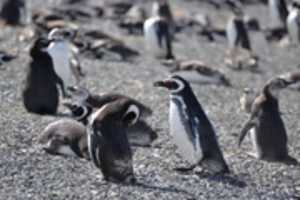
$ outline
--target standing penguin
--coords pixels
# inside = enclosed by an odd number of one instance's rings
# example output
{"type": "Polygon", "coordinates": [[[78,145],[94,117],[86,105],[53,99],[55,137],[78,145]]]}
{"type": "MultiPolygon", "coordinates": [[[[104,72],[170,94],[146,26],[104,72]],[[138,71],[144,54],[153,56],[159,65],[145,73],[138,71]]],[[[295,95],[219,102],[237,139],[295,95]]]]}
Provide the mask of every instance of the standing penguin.
{"type": "Polygon", "coordinates": [[[0,13],[0,17],[4,22],[5,24],[12,25],[23,25],[29,23],[31,17],[29,13],[29,1],[21,0],[4,0],[2,3],[2,7],[0,13]]]}
{"type": "MultiPolygon", "coordinates": [[[[81,68],[77,69],[75,69],[77,68],[72,66],[72,61],[76,58],[75,56],[75,52],[72,51],[71,46],[70,40],[74,37],[75,37],[75,33],[71,31],[69,31],[62,29],[54,28],[48,35],[48,39],[50,39],[54,41],[49,45],[48,50],[48,51],[52,58],[54,64],[54,68],[56,72],[56,73],[64,82],[65,87],[72,86],[74,85],[73,75],[78,75],[74,77],[77,79],[75,80],[79,81],[80,76],[81,72],[81,68]]],[[[78,59],[74,62],[79,63],[78,59]]]]}
{"type": "Polygon", "coordinates": [[[285,88],[292,83],[287,79],[277,77],[270,80],[264,87],[260,95],[254,100],[252,107],[250,119],[246,122],[242,130],[240,135],[238,144],[240,146],[246,134],[250,131],[252,143],[253,143],[254,152],[249,153],[250,155],[255,157],[255,158],[264,160],[271,161],[283,162],[287,164],[295,164],[298,162],[296,160],[288,155],[287,140],[287,135],[283,120],[280,115],[278,100],[279,91],[285,88]]]}
{"type": "Polygon", "coordinates": [[[176,74],[170,78],[163,81],[154,82],[154,86],[167,88],[170,92],[170,110],[169,114],[170,132],[174,139],[174,141],[178,148],[183,158],[189,161],[193,165],[189,168],[180,170],[191,170],[199,164],[209,171],[216,173],[227,173],[229,170],[218,144],[216,135],[214,129],[193,92],[188,82],[176,74]]]}
{"type": "Polygon", "coordinates": [[[173,59],[174,57],[172,49],[172,41],[171,28],[170,19],[166,18],[165,13],[163,12],[159,12],[161,11],[160,6],[164,6],[164,4],[159,4],[158,2],[154,2],[154,4],[157,4],[157,12],[151,17],[144,22],[144,26],[143,27],[145,40],[147,48],[157,56],[158,58],[173,59]]]}
{"type": "Polygon", "coordinates": [[[126,99],[120,99],[120,100],[107,104],[94,113],[91,117],[88,127],[88,145],[90,156],[96,167],[100,168],[106,181],[110,181],[118,183],[135,183],[132,161],[132,152],[127,138],[126,127],[135,124],[139,117],[140,111],[137,106],[126,99]]]}
{"type": "Polygon", "coordinates": [[[62,80],[55,73],[52,60],[47,50],[48,47],[51,42],[52,41],[44,38],[38,38],[34,43],[30,51],[31,60],[29,65],[26,79],[25,86],[22,93],[23,101],[25,107],[27,111],[39,114],[55,114],[57,110],[59,101],[59,93],[57,88],[57,84],[59,84],[62,90],[63,95],[66,95],[64,88],[64,84],[62,80]]]}
{"type": "Polygon", "coordinates": [[[294,44],[298,44],[300,41],[300,3],[296,1],[295,0],[292,4],[292,7],[290,12],[287,18],[287,28],[289,36],[290,42],[294,44]]]}
{"type": "Polygon", "coordinates": [[[269,0],[268,4],[271,18],[272,22],[271,24],[275,26],[285,27],[286,23],[286,19],[289,13],[288,12],[288,11],[285,0],[269,0]]]}
{"type": "Polygon", "coordinates": [[[238,9],[236,9],[235,11],[234,9],[234,14],[229,20],[227,24],[226,30],[226,34],[230,50],[232,50],[238,47],[240,47],[248,50],[251,51],[251,46],[249,37],[248,32],[245,25],[243,18],[243,14],[242,10],[238,9]]]}

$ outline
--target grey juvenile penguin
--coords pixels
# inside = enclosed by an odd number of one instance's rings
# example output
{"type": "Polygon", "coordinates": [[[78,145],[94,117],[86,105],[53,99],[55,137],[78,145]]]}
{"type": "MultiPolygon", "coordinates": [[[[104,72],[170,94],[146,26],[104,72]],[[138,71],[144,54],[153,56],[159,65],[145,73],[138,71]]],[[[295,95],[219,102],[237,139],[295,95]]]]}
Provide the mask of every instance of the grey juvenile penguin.
{"type": "Polygon", "coordinates": [[[251,111],[251,115],[245,124],[240,134],[239,141],[239,146],[240,146],[245,136],[249,132],[251,132],[251,137],[253,145],[254,153],[248,153],[256,158],[269,161],[273,161],[283,162],[287,164],[295,164],[298,162],[296,160],[288,155],[287,141],[288,139],[284,123],[280,115],[278,100],[279,91],[287,87],[287,86],[292,83],[285,79],[278,77],[276,77],[267,82],[267,83],[263,88],[261,94],[257,97],[253,103],[251,111]]]}
{"type": "Polygon", "coordinates": [[[88,146],[91,159],[96,167],[100,168],[103,174],[105,180],[118,183],[135,183],[135,179],[132,162],[132,153],[127,136],[126,127],[136,123],[140,115],[140,111],[138,107],[130,102],[128,99],[120,99],[120,100],[107,104],[94,113],[91,117],[88,127],[88,146]]]}
{"type": "Polygon", "coordinates": [[[178,75],[176,75],[163,81],[154,82],[154,86],[167,88],[170,92],[170,109],[169,113],[170,133],[173,137],[175,143],[179,149],[183,158],[188,160],[192,165],[192,167],[179,170],[190,170],[197,166],[198,164],[202,166],[206,169],[214,173],[227,173],[229,170],[219,146],[215,132],[212,125],[206,115],[193,92],[188,82],[178,75]]]}
{"type": "Polygon", "coordinates": [[[75,120],[71,119],[62,119],[57,121],[50,123],[43,131],[39,140],[40,143],[44,145],[43,149],[48,153],[51,154],[57,155],[76,156],[87,159],[89,159],[89,155],[88,151],[86,127],[81,123],[75,120]]]}
{"type": "Polygon", "coordinates": [[[57,75],[54,70],[53,62],[47,50],[48,46],[52,41],[44,38],[38,38],[34,43],[30,51],[31,60],[28,67],[28,71],[26,77],[25,87],[22,92],[23,100],[24,105],[27,111],[39,114],[55,114],[57,111],[59,100],[59,92],[57,88],[57,84],[59,84],[62,90],[63,95],[66,95],[63,82],[57,75]]]}

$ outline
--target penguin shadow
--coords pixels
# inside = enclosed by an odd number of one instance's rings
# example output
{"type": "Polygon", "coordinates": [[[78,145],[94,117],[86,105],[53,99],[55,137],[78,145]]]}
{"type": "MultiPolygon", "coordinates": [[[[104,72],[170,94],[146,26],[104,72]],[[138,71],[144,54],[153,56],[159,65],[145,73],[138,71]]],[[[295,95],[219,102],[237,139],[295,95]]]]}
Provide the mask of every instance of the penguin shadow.
{"type": "Polygon", "coordinates": [[[153,185],[145,183],[138,181],[131,186],[133,186],[144,189],[157,190],[161,192],[173,193],[177,193],[186,195],[192,198],[192,199],[194,198],[193,194],[192,194],[185,190],[176,188],[173,186],[161,186],[153,185]]]}
{"type": "Polygon", "coordinates": [[[234,177],[234,174],[213,174],[203,171],[199,172],[196,172],[196,176],[197,174],[199,178],[206,179],[209,181],[211,181],[221,183],[235,187],[242,188],[248,187],[247,186],[246,182],[243,181],[238,179],[237,177],[234,177]]]}

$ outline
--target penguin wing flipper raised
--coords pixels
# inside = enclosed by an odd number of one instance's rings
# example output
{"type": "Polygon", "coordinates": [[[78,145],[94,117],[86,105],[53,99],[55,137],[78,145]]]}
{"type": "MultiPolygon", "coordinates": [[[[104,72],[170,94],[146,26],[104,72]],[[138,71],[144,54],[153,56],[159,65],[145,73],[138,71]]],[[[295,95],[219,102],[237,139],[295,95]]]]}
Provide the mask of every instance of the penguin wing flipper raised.
{"type": "Polygon", "coordinates": [[[256,124],[254,121],[254,120],[251,119],[247,121],[242,130],[239,136],[238,146],[240,146],[246,135],[250,130],[252,128],[257,125],[256,124]]]}

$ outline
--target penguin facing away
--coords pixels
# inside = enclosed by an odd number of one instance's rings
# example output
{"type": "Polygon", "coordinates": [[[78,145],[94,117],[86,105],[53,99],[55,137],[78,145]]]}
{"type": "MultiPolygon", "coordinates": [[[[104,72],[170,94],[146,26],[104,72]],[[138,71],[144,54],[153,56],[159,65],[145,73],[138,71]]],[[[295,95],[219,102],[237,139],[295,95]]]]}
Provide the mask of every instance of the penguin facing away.
{"type": "Polygon", "coordinates": [[[134,175],[132,162],[132,153],[127,136],[126,127],[135,124],[138,120],[140,111],[137,106],[126,99],[120,99],[120,100],[107,104],[94,113],[91,117],[88,127],[88,146],[91,159],[97,168],[101,170],[105,180],[117,183],[125,183],[130,184],[135,183],[136,180],[134,175]]]}
{"type": "Polygon", "coordinates": [[[19,25],[26,21],[28,19],[23,19],[27,17],[26,14],[27,13],[26,9],[27,9],[26,5],[27,1],[23,0],[5,0],[2,5],[2,7],[0,13],[0,17],[4,22],[5,24],[12,25],[19,25]]]}
{"type": "Polygon", "coordinates": [[[39,143],[43,144],[43,148],[47,153],[55,155],[61,155],[77,157],[84,158],[89,160],[89,156],[87,142],[87,138],[86,127],[81,123],[75,120],[71,119],[62,119],[51,123],[43,130],[39,139],[39,143]]]}
{"type": "Polygon", "coordinates": [[[34,43],[30,51],[31,60],[29,64],[25,82],[25,86],[22,92],[23,102],[25,107],[27,111],[39,114],[56,114],[58,106],[59,100],[59,94],[57,86],[58,85],[61,87],[63,95],[67,95],[64,89],[64,84],[62,80],[56,75],[51,57],[47,51],[48,46],[52,41],[44,38],[38,38],[34,43]]]}
{"type": "Polygon", "coordinates": [[[183,158],[189,161],[193,165],[189,168],[178,170],[190,170],[199,165],[214,173],[227,173],[229,170],[219,146],[215,132],[212,125],[206,115],[193,92],[188,82],[178,75],[176,75],[163,81],[154,82],[154,86],[167,88],[170,92],[170,108],[169,115],[170,133],[173,137],[174,141],[178,148],[183,158]]]}
{"type": "Polygon", "coordinates": [[[288,155],[288,151],[287,142],[288,139],[284,123],[280,115],[279,105],[278,103],[279,91],[285,88],[289,85],[293,83],[286,79],[276,77],[267,82],[263,89],[261,93],[255,100],[252,106],[251,115],[243,127],[240,134],[238,144],[240,146],[245,137],[248,132],[250,132],[251,138],[253,145],[254,152],[248,154],[258,159],[274,162],[282,162],[288,164],[297,164],[296,160],[288,155]]]}

